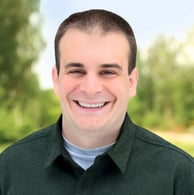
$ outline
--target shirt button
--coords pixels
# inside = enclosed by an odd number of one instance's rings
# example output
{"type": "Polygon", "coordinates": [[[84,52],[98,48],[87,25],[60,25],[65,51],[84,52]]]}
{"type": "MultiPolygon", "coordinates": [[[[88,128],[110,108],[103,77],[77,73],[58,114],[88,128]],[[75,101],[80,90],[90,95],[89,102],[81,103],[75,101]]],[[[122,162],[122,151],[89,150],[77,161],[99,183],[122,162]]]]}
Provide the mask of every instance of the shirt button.
{"type": "Polygon", "coordinates": [[[81,188],[82,191],[86,191],[87,187],[86,185],[83,185],[81,188]]]}

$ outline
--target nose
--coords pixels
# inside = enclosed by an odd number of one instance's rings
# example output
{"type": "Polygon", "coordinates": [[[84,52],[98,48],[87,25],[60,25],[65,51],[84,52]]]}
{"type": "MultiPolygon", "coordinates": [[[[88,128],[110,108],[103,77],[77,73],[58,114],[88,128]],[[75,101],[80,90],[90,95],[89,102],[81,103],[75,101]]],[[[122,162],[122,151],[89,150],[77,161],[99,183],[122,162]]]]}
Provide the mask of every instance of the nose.
{"type": "Polygon", "coordinates": [[[102,84],[100,78],[99,79],[98,75],[94,74],[90,73],[92,74],[86,74],[82,81],[80,85],[80,91],[84,92],[88,97],[92,97],[101,92],[102,90],[102,84]]]}

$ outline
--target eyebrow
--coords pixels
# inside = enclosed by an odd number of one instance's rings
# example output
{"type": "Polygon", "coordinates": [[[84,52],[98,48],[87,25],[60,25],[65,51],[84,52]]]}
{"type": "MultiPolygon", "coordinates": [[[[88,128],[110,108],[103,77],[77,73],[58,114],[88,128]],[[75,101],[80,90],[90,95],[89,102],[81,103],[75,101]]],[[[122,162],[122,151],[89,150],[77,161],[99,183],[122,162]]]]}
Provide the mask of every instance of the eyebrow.
{"type": "Polygon", "coordinates": [[[109,63],[111,64],[103,64],[99,67],[104,68],[115,68],[120,70],[124,70],[123,69],[119,64],[113,63],[109,63]]]}
{"type": "MultiPolygon", "coordinates": [[[[118,69],[122,71],[123,69],[119,64],[115,63],[106,63],[108,64],[104,64],[100,65],[100,68],[114,68],[118,69]]],[[[72,68],[72,67],[83,68],[85,65],[81,63],[77,62],[71,62],[65,65],[65,69],[72,68]]]]}
{"type": "Polygon", "coordinates": [[[65,69],[66,69],[74,67],[83,68],[84,66],[84,64],[75,62],[71,62],[65,65],[65,69]]]}

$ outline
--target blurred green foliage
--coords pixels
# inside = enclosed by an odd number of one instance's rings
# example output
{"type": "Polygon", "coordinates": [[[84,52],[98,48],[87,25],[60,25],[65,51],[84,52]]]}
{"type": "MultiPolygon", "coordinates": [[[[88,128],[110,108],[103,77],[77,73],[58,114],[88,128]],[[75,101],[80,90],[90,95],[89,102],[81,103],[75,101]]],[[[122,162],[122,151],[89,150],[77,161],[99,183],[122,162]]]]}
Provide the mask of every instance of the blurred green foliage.
{"type": "Polygon", "coordinates": [[[144,55],[140,52],[138,57],[139,77],[139,81],[137,94],[135,98],[129,101],[128,111],[133,117],[138,124],[155,129],[159,128],[165,130],[174,130],[176,131],[189,130],[194,132],[194,60],[193,56],[194,48],[194,26],[186,37],[184,41],[180,42],[172,38],[168,38],[163,35],[159,35],[148,49],[144,55]]]}
{"type": "MultiPolygon", "coordinates": [[[[39,12],[39,0],[30,1],[24,0],[19,0],[15,1],[9,0],[1,0],[0,13],[0,22],[1,26],[0,35],[0,100],[1,104],[0,111],[0,143],[12,142],[38,129],[56,121],[60,113],[60,109],[58,99],[54,94],[52,90],[44,90],[39,87],[39,83],[37,77],[32,70],[33,65],[38,59],[45,45],[41,32],[41,15],[39,12]]],[[[194,69],[194,60],[188,51],[194,51],[194,28],[192,28],[185,40],[181,42],[171,38],[166,38],[163,34],[156,38],[146,52],[139,50],[137,65],[139,68],[139,82],[137,96],[129,101],[128,111],[134,121],[141,125],[149,128],[176,129],[188,129],[193,130],[194,124],[194,81],[193,77],[194,69]]]]}
{"type": "Polygon", "coordinates": [[[46,104],[40,104],[45,102],[40,95],[46,93],[41,91],[37,77],[32,70],[33,65],[39,58],[40,53],[45,45],[41,32],[41,16],[39,12],[39,0],[30,1],[24,0],[19,0],[15,1],[11,0],[1,0],[0,9],[0,22],[1,26],[0,35],[0,100],[1,104],[0,111],[0,141],[2,142],[15,140],[27,133],[31,130],[41,125],[40,118],[42,112],[41,107],[46,104]]]}

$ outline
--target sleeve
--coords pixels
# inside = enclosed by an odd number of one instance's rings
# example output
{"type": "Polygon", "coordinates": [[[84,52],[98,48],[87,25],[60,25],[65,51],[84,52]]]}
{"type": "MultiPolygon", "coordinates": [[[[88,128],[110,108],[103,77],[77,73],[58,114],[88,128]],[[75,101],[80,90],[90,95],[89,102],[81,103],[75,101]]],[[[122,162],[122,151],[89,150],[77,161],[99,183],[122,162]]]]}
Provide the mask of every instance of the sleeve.
{"type": "Polygon", "coordinates": [[[194,195],[194,160],[193,158],[191,169],[191,194],[194,195]]]}
{"type": "Polygon", "coordinates": [[[2,155],[0,153],[0,195],[4,195],[2,193],[2,172],[3,172],[1,163],[1,159],[2,155]]]}
{"type": "Polygon", "coordinates": [[[9,194],[5,192],[6,184],[5,186],[7,174],[6,169],[6,163],[4,161],[4,156],[2,152],[0,155],[0,195],[5,195],[9,194]]]}
{"type": "Polygon", "coordinates": [[[194,159],[190,160],[185,162],[186,163],[181,163],[181,166],[177,169],[175,177],[174,188],[174,195],[194,195],[194,159]]]}

